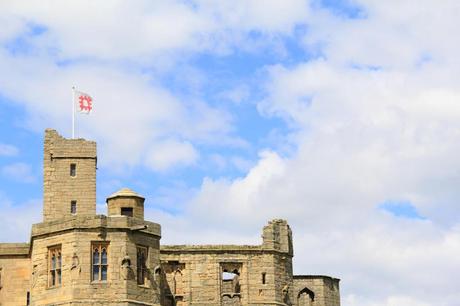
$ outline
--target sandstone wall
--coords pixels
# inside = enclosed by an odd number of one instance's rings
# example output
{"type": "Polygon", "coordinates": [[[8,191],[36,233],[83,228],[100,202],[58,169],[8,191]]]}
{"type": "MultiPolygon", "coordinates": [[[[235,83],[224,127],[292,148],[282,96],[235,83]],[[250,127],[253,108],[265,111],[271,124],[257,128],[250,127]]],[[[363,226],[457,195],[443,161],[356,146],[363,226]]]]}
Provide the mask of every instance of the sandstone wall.
{"type": "Polygon", "coordinates": [[[159,249],[160,229],[158,224],[146,222],[123,216],[116,217],[95,216],[91,217],[76,217],[34,225],[32,236],[33,240],[32,263],[32,305],[68,305],[78,303],[84,305],[119,305],[131,303],[138,305],[159,305],[159,291],[151,276],[144,285],[138,285],[136,277],[137,261],[137,244],[148,248],[147,269],[152,270],[160,264],[159,257],[159,249]],[[97,244],[105,244],[108,254],[108,272],[106,281],[92,280],[92,255],[93,247],[97,244]],[[50,266],[49,249],[56,246],[60,248],[62,256],[62,283],[55,286],[50,286],[50,266]],[[128,267],[124,266],[122,261],[126,258],[130,258],[128,267]],[[141,230],[140,224],[148,225],[147,229],[141,230]]]}
{"type": "Polygon", "coordinates": [[[340,306],[339,279],[333,278],[328,276],[312,275],[302,275],[300,276],[294,276],[293,283],[295,298],[295,305],[300,306],[340,306]],[[310,297],[312,291],[314,295],[310,297]]]}
{"type": "MultiPolygon", "coordinates": [[[[170,289],[176,287],[173,273],[180,267],[182,276],[181,293],[176,299],[180,305],[284,305],[282,289],[293,279],[290,270],[285,268],[291,266],[291,258],[283,253],[265,250],[260,246],[225,246],[165,246],[161,248],[161,259],[166,281],[166,286],[170,289]],[[228,281],[224,281],[224,270],[231,272],[237,271],[237,278],[238,286],[233,282],[230,286],[228,281]]],[[[175,295],[173,291],[167,293],[165,299],[174,299],[175,295]]],[[[165,301],[164,305],[171,305],[172,303],[165,301]]]]}
{"type": "Polygon", "coordinates": [[[44,202],[43,213],[44,221],[49,221],[54,220],[71,215],[70,205],[71,201],[77,201],[77,206],[76,214],[80,215],[95,215],[96,211],[96,143],[92,141],[87,141],[83,139],[66,139],[62,137],[54,130],[46,130],[45,134],[44,151],[44,195],[43,193],[44,202]],[[70,175],[70,164],[75,164],[76,168],[75,176],[70,175]]]}
{"type": "Polygon", "coordinates": [[[30,279],[30,258],[28,258],[29,250],[29,244],[13,243],[15,244],[3,243],[0,246],[0,306],[8,306],[27,305],[27,292],[29,291],[30,279]]]}

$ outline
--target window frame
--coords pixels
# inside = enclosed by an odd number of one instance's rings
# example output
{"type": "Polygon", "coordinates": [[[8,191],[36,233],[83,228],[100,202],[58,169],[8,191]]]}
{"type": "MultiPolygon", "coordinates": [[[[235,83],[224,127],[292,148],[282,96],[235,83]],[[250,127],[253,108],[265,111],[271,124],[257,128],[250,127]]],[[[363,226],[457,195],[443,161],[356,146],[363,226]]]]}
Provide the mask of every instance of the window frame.
{"type": "Polygon", "coordinates": [[[76,177],[77,173],[77,164],[75,163],[71,163],[70,166],[70,177],[76,177]]]}
{"type": "Polygon", "coordinates": [[[76,215],[77,213],[77,201],[75,200],[71,200],[70,205],[70,212],[72,215],[76,215]],[[73,209],[74,207],[75,209],[75,210],[73,209]]]}
{"type": "Polygon", "coordinates": [[[48,288],[56,288],[62,286],[62,245],[61,244],[48,247],[48,261],[47,259],[48,265],[48,288]],[[56,260],[53,266],[53,256],[56,260]]]}
{"type": "Polygon", "coordinates": [[[149,248],[146,246],[140,245],[136,245],[136,274],[137,284],[140,286],[147,286],[148,284],[147,279],[148,281],[148,266],[149,252],[149,248]],[[144,259],[143,263],[140,262],[140,258],[139,257],[140,251],[144,251],[144,259]]]}
{"type": "Polygon", "coordinates": [[[133,217],[134,215],[134,209],[133,207],[129,207],[123,206],[125,207],[120,207],[120,215],[129,217],[133,217]],[[124,214],[123,212],[129,211],[131,213],[129,214],[124,214]]]}
{"type": "Polygon", "coordinates": [[[109,255],[109,242],[101,241],[93,241],[91,244],[91,272],[90,274],[92,283],[105,283],[108,281],[109,255]],[[104,249],[106,253],[106,261],[104,264],[102,261],[102,255],[104,249]],[[96,248],[98,251],[98,261],[99,262],[95,263],[95,254],[96,248]],[[97,280],[95,277],[95,267],[97,267],[97,280]],[[105,268],[105,279],[103,279],[103,268],[105,268]]]}

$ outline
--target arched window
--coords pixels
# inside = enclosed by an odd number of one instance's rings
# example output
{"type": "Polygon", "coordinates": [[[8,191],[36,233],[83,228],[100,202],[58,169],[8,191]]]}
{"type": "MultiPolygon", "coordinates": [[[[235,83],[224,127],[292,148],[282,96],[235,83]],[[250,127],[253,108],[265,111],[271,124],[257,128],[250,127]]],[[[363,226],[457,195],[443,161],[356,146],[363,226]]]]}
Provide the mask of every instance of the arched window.
{"type": "Polygon", "coordinates": [[[174,280],[174,294],[177,295],[182,295],[184,294],[184,290],[183,277],[182,273],[180,269],[177,269],[174,273],[173,282],[174,280]]]}
{"type": "Polygon", "coordinates": [[[62,263],[61,246],[59,245],[60,246],[56,246],[50,247],[48,250],[49,262],[49,278],[48,285],[49,287],[53,287],[61,285],[61,273],[62,263]]]}
{"type": "Polygon", "coordinates": [[[94,243],[92,247],[92,281],[107,281],[108,273],[108,244],[104,243],[94,243]]]}
{"type": "Polygon", "coordinates": [[[306,287],[299,291],[299,292],[297,296],[298,303],[296,303],[300,306],[312,306],[313,304],[314,299],[315,295],[314,292],[309,289],[309,288],[306,287]]]}

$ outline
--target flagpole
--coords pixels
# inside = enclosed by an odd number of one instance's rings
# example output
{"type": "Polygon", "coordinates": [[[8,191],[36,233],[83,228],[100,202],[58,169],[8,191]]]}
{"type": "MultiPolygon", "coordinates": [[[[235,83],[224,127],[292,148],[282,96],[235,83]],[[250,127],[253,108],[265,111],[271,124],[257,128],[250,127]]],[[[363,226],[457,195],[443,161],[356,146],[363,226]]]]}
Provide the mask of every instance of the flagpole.
{"type": "Polygon", "coordinates": [[[75,137],[75,86],[72,86],[72,139],[76,138],[75,137]]]}

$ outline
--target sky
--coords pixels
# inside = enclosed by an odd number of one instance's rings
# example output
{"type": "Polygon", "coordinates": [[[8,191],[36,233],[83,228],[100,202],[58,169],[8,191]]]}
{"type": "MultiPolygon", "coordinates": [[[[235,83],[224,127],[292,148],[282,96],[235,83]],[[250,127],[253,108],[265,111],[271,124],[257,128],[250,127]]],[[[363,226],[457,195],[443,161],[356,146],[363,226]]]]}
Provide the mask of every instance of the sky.
{"type": "Polygon", "coordinates": [[[460,68],[460,2],[453,0],[386,1],[370,0],[279,0],[97,1],[6,0],[0,2],[0,211],[0,242],[27,242],[32,223],[41,222],[43,137],[45,128],[53,128],[66,137],[71,137],[72,85],[94,98],[94,113],[76,117],[76,136],[98,141],[97,210],[105,214],[105,197],[125,186],[146,197],[146,219],[162,224],[162,244],[234,243],[259,244],[262,227],[273,218],[287,219],[294,233],[294,273],[330,275],[341,279],[341,298],[343,306],[458,306],[460,295],[457,276],[460,272],[460,68]]]}

